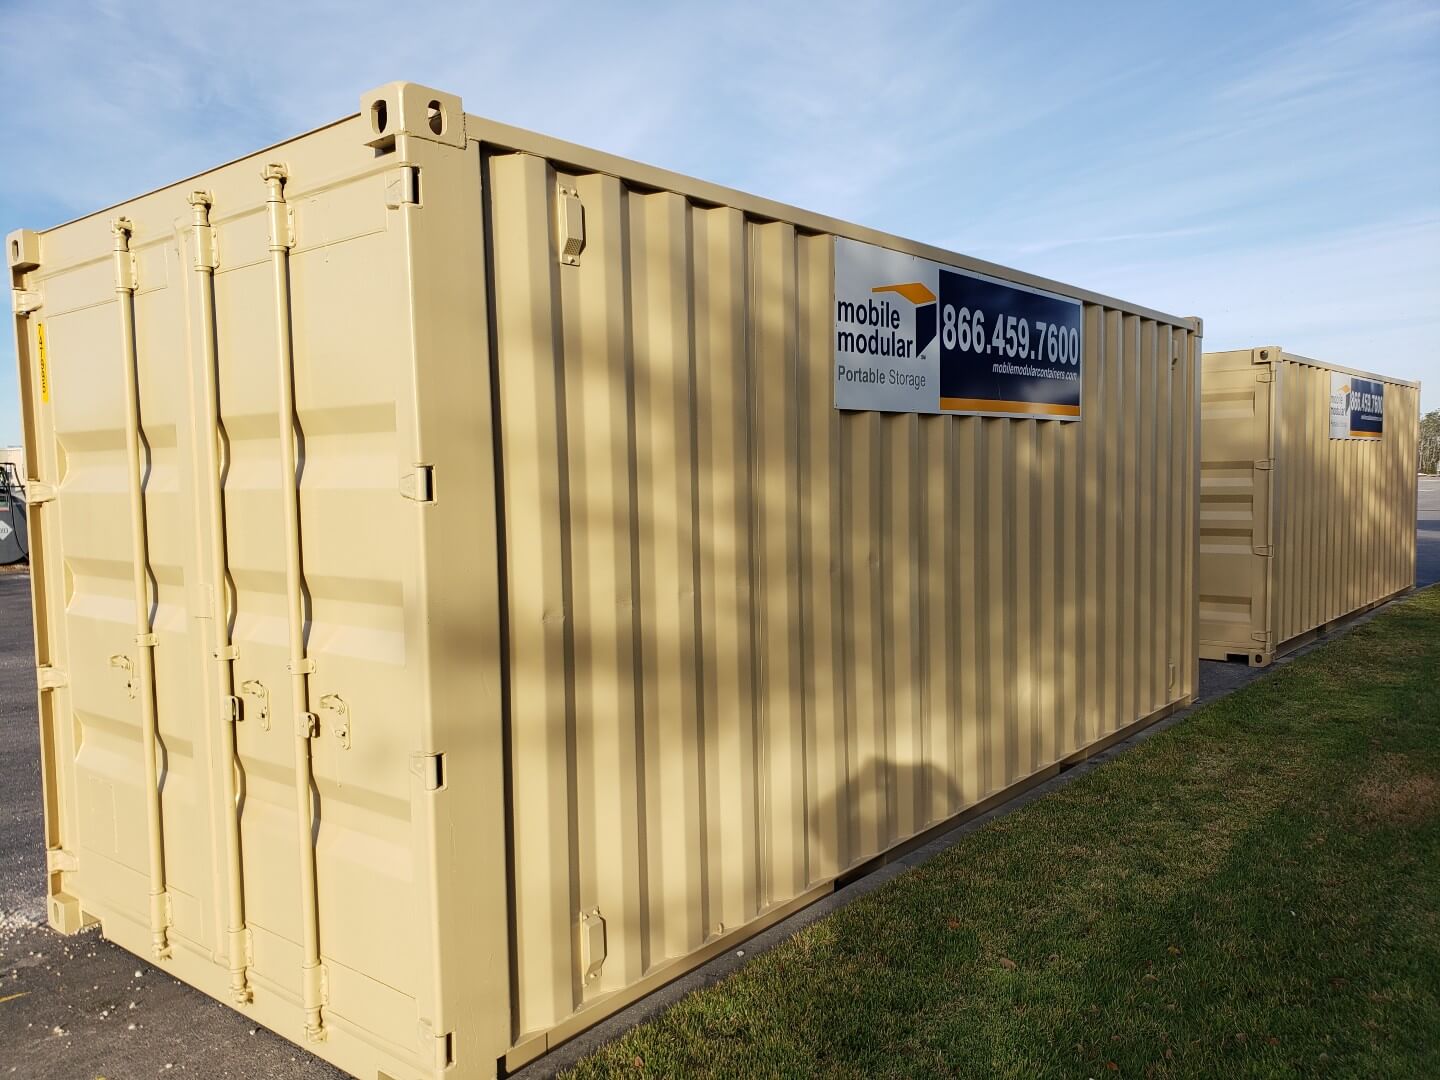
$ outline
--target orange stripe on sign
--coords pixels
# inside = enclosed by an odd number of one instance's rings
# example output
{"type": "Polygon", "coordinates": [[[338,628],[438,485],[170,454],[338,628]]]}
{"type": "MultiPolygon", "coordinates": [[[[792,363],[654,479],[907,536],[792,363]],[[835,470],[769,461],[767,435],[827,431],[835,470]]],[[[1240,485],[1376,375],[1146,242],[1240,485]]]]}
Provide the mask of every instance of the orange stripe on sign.
{"type": "Polygon", "coordinates": [[[1357,431],[1352,430],[1350,434],[1354,438],[1365,438],[1378,439],[1382,437],[1382,433],[1377,432],[1357,431]]]}
{"type": "Polygon", "coordinates": [[[892,292],[897,293],[912,303],[917,305],[936,301],[936,296],[927,286],[920,282],[905,283],[881,286],[872,288],[872,293],[892,292]]]}
{"type": "Polygon", "coordinates": [[[1020,413],[1034,415],[1063,416],[1080,416],[1080,405],[1075,405],[996,400],[943,397],[939,400],[942,411],[1009,413],[1020,413]]]}

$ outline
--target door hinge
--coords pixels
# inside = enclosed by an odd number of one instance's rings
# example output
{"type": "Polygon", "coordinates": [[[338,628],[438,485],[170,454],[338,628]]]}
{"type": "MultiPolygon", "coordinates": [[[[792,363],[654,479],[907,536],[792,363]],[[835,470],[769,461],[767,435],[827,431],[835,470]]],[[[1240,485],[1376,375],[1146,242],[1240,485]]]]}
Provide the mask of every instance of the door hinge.
{"type": "Polygon", "coordinates": [[[138,283],[138,266],[135,254],[129,247],[134,225],[129,218],[117,217],[111,223],[112,232],[116,239],[116,245],[114,251],[114,270],[117,290],[131,292],[136,291],[138,283]]]}
{"type": "Polygon", "coordinates": [[[39,291],[22,289],[12,289],[12,306],[14,314],[18,316],[25,316],[43,307],[43,297],[39,291]]]}
{"type": "Polygon", "coordinates": [[[1273,470],[1274,466],[1274,459],[1261,459],[1254,462],[1254,467],[1256,470],[1267,471],[1273,470]]]}
{"type": "Polygon", "coordinates": [[[1253,632],[1251,635],[1252,640],[1265,644],[1269,643],[1272,637],[1272,631],[1253,632]]]}
{"type": "MultiPolygon", "coordinates": [[[[214,271],[219,267],[218,242],[215,227],[210,224],[197,222],[191,225],[195,245],[193,263],[194,270],[214,271]]],[[[212,198],[209,192],[195,191],[188,197],[191,207],[204,208],[203,220],[208,222],[208,211],[212,204],[212,198]]]]}
{"type": "Polygon", "coordinates": [[[429,791],[439,790],[445,785],[444,764],[444,754],[418,752],[411,755],[410,768],[411,773],[421,780],[423,789],[429,791]]]}
{"type": "Polygon", "coordinates": [[[1255,379],[1259,383],[1274,383],[1275,375],[1273,369],[1258,372],[1255,379]]]}
{"type": "Polygon", "coordinates": [[[585,245],[584,210],[577,190],[560,184],[557,193],[557,224],[559,260],[563,265],[579,265],[581,253],[585,245]]]}
{"type": "Polygon", "coordinates": [[[39,665],[36,670],[38,691],[54,690],[68,686],[68,676],[65,670],[51,665],[39,665]]]}
{"type": "Polygon", "coordinates": [[[388,208],[396,209],[403,205],[420,205],[419,166],[405,164],[391,170],[386,175],[385,201],[388,208]]]}
{"type": "Polygon", "coordinates": [[[434,1026],[430,1020],[423,1018],[418,1021],[419,1045],[431,1045],[434,1049],[434,1066],[438,1069],[449,1068],[455,1064],[453,1033],[436,1034],[434,1026]]]}
{"type": "MultiPolygon", "coordinates": [[[[280,189],[272,189],[271,197],[267,201],[269,216],[269,232],[268,236],[272,249],[277,247],[289,250],[295,246],[295,222],[294,209],[284,201],[280,194],[280,189]]],[[[289,173],[283,164],[271,163],[262,170],[262,178],[268,183],[274,179],[283,183],[289,173]]]]}
{"type": "Polygon", "coordinates": [[[34,506],[56,499],[57,492],[56,485],[29,478],[26,482],[25,500],[27,505],[34,506]]]}
{"type": "Polygon", "coordinates": [[[78,872],[78,856],[74,853],[61,848],[49,848],[46,853],[47,867],[47,872],[51,873],[58,872],[78,872]]]}
{"type": "Polygon", "coordinates": [[[426,503],[435,501],[434,478],[434,469],[432,465],[416,464],[413,472],[401,477],[399,487],[402,496],[417,502],[426,503]]]}
{"type": "Polygon", "coordinates": [[[1255,546],[1253,550],[1255,555],[1266,557],[1274,557],[1274,548],[1273,544],[1268,544],[1255,546]]]}

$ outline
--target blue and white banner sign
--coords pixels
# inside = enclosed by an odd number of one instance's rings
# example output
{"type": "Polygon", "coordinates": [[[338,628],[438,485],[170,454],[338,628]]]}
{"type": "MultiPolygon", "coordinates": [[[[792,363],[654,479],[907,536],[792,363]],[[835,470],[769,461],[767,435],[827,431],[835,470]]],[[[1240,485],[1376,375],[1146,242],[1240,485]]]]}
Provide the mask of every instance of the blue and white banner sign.
{"type": "Polygon", "coordinates": [[[1333,439],[1380,439],[1383,433],[1384,383],[1340,372],[1331,372],[1331,384],[1329,437],[1333,439]]]}
{"type": "Polygon", "coordinates": [[[1082,302],[1076,299],[949,266],[874,245],[837,237],[835,241],[834,318],[835,406],[839,409],[1080,420],[1083,347],[1082,302]]]}

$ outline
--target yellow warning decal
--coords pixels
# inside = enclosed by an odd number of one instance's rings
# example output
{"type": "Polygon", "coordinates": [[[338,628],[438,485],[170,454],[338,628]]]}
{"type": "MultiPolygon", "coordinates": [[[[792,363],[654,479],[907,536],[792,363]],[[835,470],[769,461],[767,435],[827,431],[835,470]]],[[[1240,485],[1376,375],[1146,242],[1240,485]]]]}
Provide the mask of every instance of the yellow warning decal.
{"type": "Polygon", "coordinates": [[[37,343],[39,378],[42,403],[48,404],[50,400],[50,392],[45,327],[43,323],[37,323],[37,343]]]}

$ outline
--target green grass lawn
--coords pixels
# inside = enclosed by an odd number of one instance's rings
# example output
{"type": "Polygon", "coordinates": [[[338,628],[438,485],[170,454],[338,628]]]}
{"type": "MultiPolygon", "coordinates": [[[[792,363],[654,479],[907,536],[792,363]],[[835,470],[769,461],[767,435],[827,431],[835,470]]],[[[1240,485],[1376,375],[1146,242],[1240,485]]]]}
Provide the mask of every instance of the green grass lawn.
{"type": "Polygon", "coordinates": [[[580,1064],[573,1075],[1096,1077],[1239,1076],[1440,1077],[1440,588],[1432,588],[1193,716],[1076,782],[968,836],[943,854],[802,932],[714,987],[693,995],[580,1064]]]}

